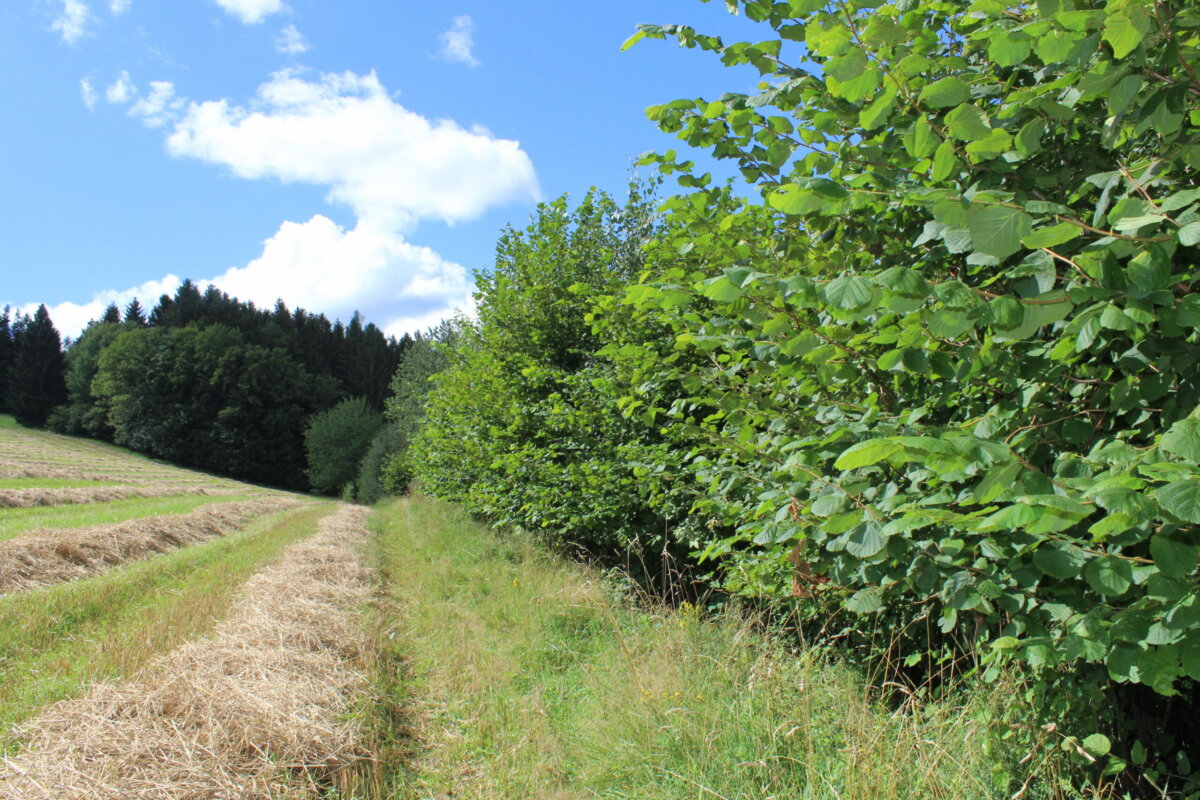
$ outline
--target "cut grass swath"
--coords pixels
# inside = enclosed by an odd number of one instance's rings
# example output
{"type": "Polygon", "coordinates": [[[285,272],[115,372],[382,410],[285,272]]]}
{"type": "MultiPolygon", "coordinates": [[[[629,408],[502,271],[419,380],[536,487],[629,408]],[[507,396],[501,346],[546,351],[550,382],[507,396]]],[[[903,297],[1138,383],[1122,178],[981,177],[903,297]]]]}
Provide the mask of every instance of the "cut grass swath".
{"type": "Polygon", "coordinates": [[[35,800],[46,798],[193,798],[236,797],[246,800],[300,795],[307,786],[312,796],[335,780],[338,771],[365,756],[357,725],[346,718],[367,688],[366,678],[354,667],[367,643],[354,611],[370,594],[369,574],[359,561],[366,509],[346,507],[321,522],[319,535],[290,549],[279,563],[249,580],[232,616],[211,637],[178,647],[132,683],[96,687],[87,697],[52,706],[25,727],[30,737],[29,750],[9,761],[0,777],[0,795],[35,800]]]}
{"type": "Polygon", "coordinates": [[[144,665],[150,658],[211,629],[225,615],[237,595],[237,588],[252,574],[293,543],[312,534],[319,520],[334,509],[325,504],[262,517],[237,533],[87,579],[0,598],[0,742],[13,722],[21,721],[51,702],[78,695],[91,681],[119,679],[144,665]]]}
{"type": "Polygon", "coordinates": [[[0,594],[84,578],[127,563],[227,535],[256,517],[297,505],[299,501],[291,498],[264,498],[242,502],[207,506],[186,514],[154,517],[114,524],[67,529],[37,529],[0,543],[0,594]]]}
{"type": "Polygon", "coordinates": [[[147,485],[106,486],[87,488],[43,489],[0,489],[0,507],[18,508],[70,504],[100,503],[135,497],[154,497],[181,494],[220,495],[240,492],[243,488],[227,488],[204,485],[198,486],[175,484],[151,484],[147,485]]]}

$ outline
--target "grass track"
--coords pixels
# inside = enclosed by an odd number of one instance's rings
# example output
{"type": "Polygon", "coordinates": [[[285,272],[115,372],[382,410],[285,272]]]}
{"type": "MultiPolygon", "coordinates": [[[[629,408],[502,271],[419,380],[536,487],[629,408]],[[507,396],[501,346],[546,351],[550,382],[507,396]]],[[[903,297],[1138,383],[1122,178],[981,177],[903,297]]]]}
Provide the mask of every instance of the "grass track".
{"type": "Polygon", "coordinates": [[[226,613],[241,583],[292,543],[313,533],[318,519],[335,508],[330,503],[263,517],[236,534],[120,568],[96,577],[0,598],[0,742],[7,751],[16,744],[7,733],[10,725],[25,719],[47,704],[80,693],[90,681],[119,678],[144,665],[153,656],[210,630],[226,613]]]}
{"type": "Polygon", "coordinates": [[[41,527],[68,528],[121,522],[156,515],[185,513],[205,505],[246,500],[253,496],[205,495],[181,495],[173,496],[121,499],[105,503],[40,506],[20,508],[0,508],[0,540],[12,538],[26,531],[41,527]]]}
{"type": "Polygon", "coordinates": [[[764,638],[742,619],[702,620],[694,609],[637,609],[613,584],[582,568],[550,559],[519,538],[496,536],[450,506],[416,498],[386,505],[377,511],[377,555],[386,590],[374,619],[382,649],[379,666],[381,750],[397,767],[376,779],[378,796],[397,799],[417,797],[690,800],[969,798],[999,797],[1021,767],[987,732],[993,696],[975,695],[895,713],[872,699],[877,696],[855,672],[764,638]]]}

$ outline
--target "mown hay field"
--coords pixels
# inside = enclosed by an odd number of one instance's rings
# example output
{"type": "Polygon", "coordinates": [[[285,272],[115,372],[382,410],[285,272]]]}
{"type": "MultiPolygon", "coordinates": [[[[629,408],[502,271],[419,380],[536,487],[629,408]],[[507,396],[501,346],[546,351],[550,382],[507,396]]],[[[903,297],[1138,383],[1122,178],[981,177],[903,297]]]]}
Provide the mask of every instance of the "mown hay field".
{"type": "Polygon", "coordinates": [[[353,616],[368,590],[359,542],[365,535],[365,510],[162,464],[104,444],[20,428],[0,417],[0,756],[0,798],[163,798],[312,796],[364,753],[345,711],[359,701],[367,681],[358,665],[362,642],[353,616]]]}

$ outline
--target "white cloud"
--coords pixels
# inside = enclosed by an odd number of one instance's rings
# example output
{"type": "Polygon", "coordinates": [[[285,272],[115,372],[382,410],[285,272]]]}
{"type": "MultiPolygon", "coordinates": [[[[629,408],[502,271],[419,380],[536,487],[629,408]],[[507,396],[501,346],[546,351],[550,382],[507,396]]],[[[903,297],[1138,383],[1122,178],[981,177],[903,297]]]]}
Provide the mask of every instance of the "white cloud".
{"type": "Polygon", "coordinates": [[[281,0],[215,0],[218,5],[229,13],[237,17],[245,24],[255,24],[264,20],[267,16],[284,11],[286,7],[281,0]]]}
{"type": "Polygon", "coordinates": [[[147,127],[157,128],[177,119],[184,106],[184,101],[175,97],[174,85],[167,81],[152,81],[150,85],[150,93],[144,97],[140,97],[129,109],[129,115],[140,118],[147,127]]]}
{"type": "Polygon", "coordinates": [[[86,107],[90,110],[94,110],[98,99],[98,94],[90,79],[85,77],[80,80],[80,90],[82,99],[86,107]]]}
{"type": "Polygon", "coordinates": [[[114,15],[119,15],[124,13],[130,8],[131,0],[110,0],[109,5],[110,12],[114,15]]]}
{"type": "Polygon", "coordinates": [[[280,35],[275,42],[276,51],[282,53],[289,55],[297,55],[309,51],[309,46],[305,38],[294,25],[290,24],[281,31],[280,35]]]}
{"type": "Polygon", "coordinates": [[[395,229],[411,227],[418,219],[433,218],[454,222],[474,218],[492,206],[513,200],[537,199],[538,191],[534,166],[517,141],[498,139],[481,127],[466,129],[451,120],[430,120],[394,102],[373,72],[362,77],[349,72],[306,81],[296,69],[279,72],[260,88],[256,102],[249,108],[230,105],[226,100],[191,104],[168,138],[168,151],[177,156],[187,156],[227,166],[238,176],[253,179],[268,178],[330,186],[329,200],[350,206],[360,219],[395,229]]]}
{"type": "Polygon", "coordinates": [[[109,85],[105,91],[105,97],[107,102],[115,104],[123,104],[129,102],[137,93],[130,79],[128,71],[122,71],[115,82],[109,85]]]}
{"type": "MultiPolygon", "coordinates": [[[[62,336],[76,339],[89,322],[100,318],[109,305],[115,303],[122,310],[136,296],[146,312],[157,303],[162,294],[173,294],[182,281],[176,275],[168,275],[162,279],[149,281],[138,286],[123,290],[106,290],[98,293],[89,301],[82,304],[67,302],[47,306],[51,319],[62,336]]],[[[38,303],[33,303],[14,308],[19,312],[31,315],[37,311],[38,303]]]]}
{"type": "Polygon", "coordinates": [[[87,27],[91,17],[91,13],[87,5],[81,0],[62,0],[62,10],[51,24],[51,29],[60,33],[64,43],[75,44],[87,34],[87,27]]]}
{"type": "Polygon", "coordinates": [[[441,57],[448,62],[465,64],[471,67],[478,67],[481,63],[472,53],[474,44],[473,39],[474,24],[472,18],[468,15],[461,15],[453,19],[451,28],[440,35],[442,46],[440,53],[441,57]]]}
{"type": "Polygon", "coordinates": [[[408,243],[396,232],[361,221],[348,231],[321,214],[303,223],[284,222],[276,234],[266,241],[261,255],[243,267],[232,268],[209,282],[242,300],[252,300],[261,307],[270,307],[281,295],[291,308],[301,307],[346,319],[356,310],[362,310],[367,319],[389,331],[399,325],[400,333],[423,329],[405,327],[406,318],[423,315],[432,316],[435,322],[451,313],[470,297],[472,282],[463,266],[445,260],[429,248],[408,243]]]}
{"type": "MultiPolygon", "coordinates": [[[[211,284],[239,298],[268,307],[281,297],[288,305],[347,319],[357,309],[391,335],[420,332],[451,314],[473,312],[472,281],[466,268],[406,239],[421,219],[464,222],[503,202],[539,199],[534,165],[516,141],[499,139],[481,127],[467,129],[450,120],[430,120],[395,103],[375,74],[323,75],[310,79],[296,69],[276,74],[260,88],[255,101],[243,107],[224,100],[196,103],[178,99],[170,82],[154,82],[128,112],[154,128],[171,121],[166,147],[173,156],[194,158],[227,167],[238,177],[329,186],[328,201],[347,205],[358,218],[349,230],[320,213],[303,222],[285,221],[265,243],[258,258],[209,279],[196,281],[201,289],[211,284]]],[[[104,299],[98,306],[62,307],[64,315],[84,321],[103,312],[104,299]]]]}

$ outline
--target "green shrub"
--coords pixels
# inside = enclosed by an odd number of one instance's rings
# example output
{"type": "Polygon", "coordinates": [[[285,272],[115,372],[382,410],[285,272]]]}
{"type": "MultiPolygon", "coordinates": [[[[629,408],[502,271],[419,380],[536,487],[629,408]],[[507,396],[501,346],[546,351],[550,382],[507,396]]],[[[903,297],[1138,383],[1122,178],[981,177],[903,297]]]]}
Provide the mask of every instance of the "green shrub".
{"type": "Polygon", "coordinates": [[[372,409],[365,398],[357,397],[343,400],[331,409],[313,416],[305,432],[305,443],[309,466],[306,474],[314,490],[321,493],[337,493],[355,478],[359,463],[382,423],[382,415],[372,409]]]}
{"type": "Polygon", "coordinates": [[[402,457],[407,447],[408,440],[402,429],[397,424],[387,424],[378,431],[360,462],[356,482],[358,501],[365,504],[373,504],[389,493],[402,493],[408,484],[407,478],[400,486],[394,486],[385,480],[385,473],[394,459],[402,457]]]}

